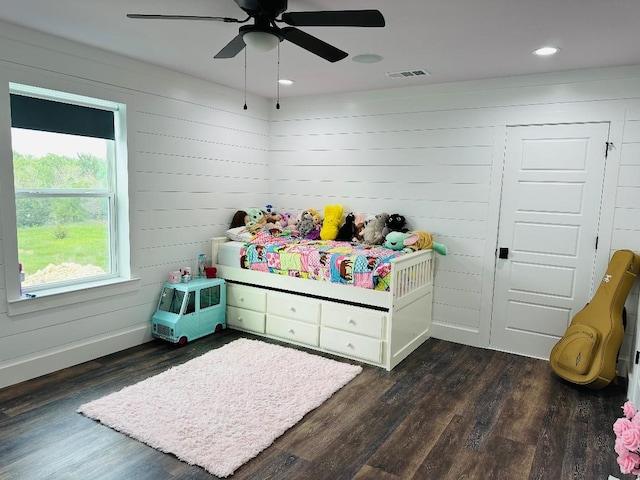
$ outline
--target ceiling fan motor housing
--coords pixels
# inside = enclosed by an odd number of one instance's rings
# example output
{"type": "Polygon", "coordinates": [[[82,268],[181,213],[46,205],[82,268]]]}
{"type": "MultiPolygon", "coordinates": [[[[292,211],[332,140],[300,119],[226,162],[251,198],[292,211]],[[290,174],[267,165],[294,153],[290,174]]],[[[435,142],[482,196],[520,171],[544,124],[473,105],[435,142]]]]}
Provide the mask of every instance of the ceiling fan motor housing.
{"type": "Polygon", "coordinates": [[[234,0],[237,5],[248,14],[253,17],[258,17],[263,16],[268,19],[273,19],[287,10],[287,0],[234,0]]]}

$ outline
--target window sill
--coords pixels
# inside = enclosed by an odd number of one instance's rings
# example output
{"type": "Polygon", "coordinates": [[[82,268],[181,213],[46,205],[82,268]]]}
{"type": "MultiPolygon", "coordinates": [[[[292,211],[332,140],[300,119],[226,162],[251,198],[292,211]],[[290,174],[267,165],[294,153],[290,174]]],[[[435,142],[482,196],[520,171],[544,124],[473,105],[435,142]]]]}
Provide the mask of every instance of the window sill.
{"type": "Polygon", "coordinates": [[[36,295],[32,297],[24,297],[14,300],[9,300],[7,314],[10,316],[16,316],[69,305],[134,292],[139,290],[140,278],[127,279],[117,278],[107,280],[79,285],[62,289],[55,289],[38,291],[36,295]]]}

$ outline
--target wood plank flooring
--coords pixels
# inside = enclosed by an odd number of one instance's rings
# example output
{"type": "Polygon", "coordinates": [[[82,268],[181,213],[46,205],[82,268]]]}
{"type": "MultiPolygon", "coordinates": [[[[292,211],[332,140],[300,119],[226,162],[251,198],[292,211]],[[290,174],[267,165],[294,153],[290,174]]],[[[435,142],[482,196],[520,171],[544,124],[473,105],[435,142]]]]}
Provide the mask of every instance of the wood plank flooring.
{"type": "MultiPolygon", "coordinates": [[[[387,480],[410,479],[472,479],[607,480],[609,475],[626,480],[635,477],[620,474],[613,448],[612,424],[621,414],[621,406],[627,397],[624,380],[596,392],[564,382],[551,371],[548,362],[431,339],[391,372],[364,365],[364,372],[234,474],[233,479],[387,480]]],[[[189,465],[75,413],[79,405],[163,371],[245,335],[230,329],[181,347],[153,342],[0,390],[0,479],[38,480],[43,479],[209,479],[214,477],[199,467],[189,465]]]]}

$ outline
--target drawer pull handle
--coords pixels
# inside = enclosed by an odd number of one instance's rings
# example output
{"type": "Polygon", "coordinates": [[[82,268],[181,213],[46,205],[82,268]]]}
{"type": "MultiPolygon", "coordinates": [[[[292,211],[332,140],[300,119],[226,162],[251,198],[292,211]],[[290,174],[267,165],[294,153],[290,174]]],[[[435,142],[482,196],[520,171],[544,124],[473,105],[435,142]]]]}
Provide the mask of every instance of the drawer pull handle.
{"type": "Polygon", "coordinates": [[[290,334],[294,334],[295,333],[293,329],[289,329],[288,333],[290,334]]]}
{"type": "Polygon", "coordinates": [[[292,306],[292,308],[291,306],[289,310],[292,312],[295,312],[296,311],[295,307],[292,306]]]}
{"type": "Polygon", "coordinates": [[[238,316],[237,319],[238,322],[242,322],[243,320],[241,316],[238,316]]]}
{"type": "Polygon", "coordinates": [[[354,325],[357,323],[352,319],[350,318],[348,322],[350,325],[354,325]]]}
{"type": "Polygon", "coordinates": [[[347,342],[346,347],[352,349],[354,348],[353,344],[349,342],[347,342]]]}
{"type": "Polygon", "coordinates": [[[240,297],[239,300],[240,302],[244,302],[244,297],[240,297]]]}

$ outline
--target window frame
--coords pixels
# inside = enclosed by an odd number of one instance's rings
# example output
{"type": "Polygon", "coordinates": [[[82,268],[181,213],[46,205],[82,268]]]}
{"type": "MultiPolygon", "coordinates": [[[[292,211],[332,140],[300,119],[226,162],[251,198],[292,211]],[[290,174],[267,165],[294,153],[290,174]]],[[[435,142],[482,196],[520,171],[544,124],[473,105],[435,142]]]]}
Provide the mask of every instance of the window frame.
{"type": "MultiPolygon", "coordinates": [[[[15,316],[134,292],[140,290],[140,279],[132,274],[130,233],[128,146],[128,130],[134,131],[127,113],[136,100],[132,93],[116,87],[109,88],[103,84],[64,77],[42,77],[17,71],[9,73],[0,98],[0,157],[11,159],[0,179],[0,227],[3,233],[0,242],[4,260],[5,293],[7,304],[7,315],[15,316]],[[11,137],[10,93],[20,86],[42,93],[50,90],[56,93],[55,99],[61,100],[64,93],[77,104],[83,98],[90,98],[90,106],[94,106],[97,99],[104,99],[105,104],[118,104],[118,111],[114,113],[114,125],[116,136],[114,147],[116,153],[113,171],[117,200],[114,212],[117,218],[113,237],[118,246],[117,251],[112,253],[112,258],[117,264],[117,274],[106,277],[90,277],[84,282],[42,289],[29,297],[21,296],[18,262],[17,230],[11,137]]],[[[8,72],[1,68],[0,74],[8,72]]]]}
{"type": "Polygon", "coordinates": [[[119,277],[118,265],[119,267],[118,256],[117,231],[118,220],[117,215],[117,196],[115,186],[115,166],[116,160],[113,156],[115,152],[108,152],[108,172],[107,189],[86,189],[35,188],[15,189],[15,196],[16,200],[23,198],[47,199],[66,198],[90,198],[107,200],[109,213],[108,217],[109,265],[109,271],[101,275],[91,276],[90,280],[79,278],[48,283],[26,287],[22,287],[22,291],[28,294],[73,285],[86,283],[89,281],[119,277]]]}

